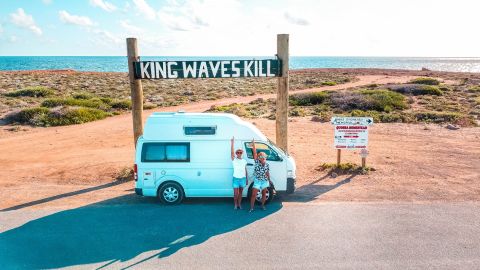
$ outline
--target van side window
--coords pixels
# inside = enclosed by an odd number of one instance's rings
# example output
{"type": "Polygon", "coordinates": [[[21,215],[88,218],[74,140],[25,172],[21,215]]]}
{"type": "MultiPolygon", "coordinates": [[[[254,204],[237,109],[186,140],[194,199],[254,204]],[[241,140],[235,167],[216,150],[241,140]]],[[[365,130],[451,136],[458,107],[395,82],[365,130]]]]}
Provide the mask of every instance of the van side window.
{"type": "Polygon", "coordinates": [[[216,133],[216,126],[197,126],[195,127],[184,127],[184,131],[185,135],[215,135],[216,133]]]}
{"type": "MultiPolygon", "coordinates": [[[[267,145],[263,143],[256,142],[255,145],[257,150],[257,154],[261,152],[264,152],[267,156],[267,160],[270,161],[280,161],[281,159],[277,153],[277,152],[267,145]]],[[[246,154],[247,152],[247,157],[251,159],[253,158],[253,151],[251,146],[251,142],[246,142],[245,144],[246,154]]]]}
{"type": "Polygon", "coordinates": [[[144,143],[142,147],[141,160],[143,162],[190,162],[190,143],[144,143]]]}

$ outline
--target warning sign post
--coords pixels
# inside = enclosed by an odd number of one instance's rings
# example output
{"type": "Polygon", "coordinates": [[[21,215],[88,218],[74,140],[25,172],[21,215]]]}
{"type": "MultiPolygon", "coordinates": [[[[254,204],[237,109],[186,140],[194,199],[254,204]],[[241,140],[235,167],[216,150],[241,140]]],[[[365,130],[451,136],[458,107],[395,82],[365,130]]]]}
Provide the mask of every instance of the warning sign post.
{"type": "Polygon", "coordinates": [[[369,117],[332,117],[331,122],[334,126],[334,148],[337,149],[337,166],[340,165],[341,157],[341,149],[348,149],[353,150],[358,149],[362,149],[361,153],[362,157],[362,167],[365,167],[365,161],[368,151],[366,151],[368,144],[368,129],[373,123],[373,118],[369,117]]]}

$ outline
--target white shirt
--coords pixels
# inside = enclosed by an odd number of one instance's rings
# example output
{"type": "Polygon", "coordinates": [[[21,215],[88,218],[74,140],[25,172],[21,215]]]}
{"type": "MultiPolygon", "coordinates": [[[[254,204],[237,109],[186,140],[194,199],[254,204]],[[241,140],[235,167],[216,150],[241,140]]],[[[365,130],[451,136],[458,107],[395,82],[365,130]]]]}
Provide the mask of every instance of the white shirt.
{"type": "Polygon", "coordinates": [[[233,177],[238,178],[242,178],[246,177],[246,173],[245,170],[247,163],[247,161],[243,159],[239,159],[236,157],[232,160],[233,168],[233,177]]]}

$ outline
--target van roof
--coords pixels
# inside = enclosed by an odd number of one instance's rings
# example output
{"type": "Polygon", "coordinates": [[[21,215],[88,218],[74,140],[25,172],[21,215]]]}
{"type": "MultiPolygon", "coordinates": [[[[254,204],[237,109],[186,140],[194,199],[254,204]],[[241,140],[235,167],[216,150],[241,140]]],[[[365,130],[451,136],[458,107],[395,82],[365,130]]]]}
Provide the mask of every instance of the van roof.
{"type": "Polygon", "coordinates": [[[267,137],[255,126],[249,122],[243,120],[234,114],[222,113],[189,113],[180,111],[178,112],[153,112],[147,119],[144,130],[143,139],[148,140],[210,140],[230,140],[234,135],[237,140],[249,140],[253,139],[261,141],[266,141],[267,137]],[[215,135],[185,135],[184,131],[184,127],[216,127],[215,135]]]}

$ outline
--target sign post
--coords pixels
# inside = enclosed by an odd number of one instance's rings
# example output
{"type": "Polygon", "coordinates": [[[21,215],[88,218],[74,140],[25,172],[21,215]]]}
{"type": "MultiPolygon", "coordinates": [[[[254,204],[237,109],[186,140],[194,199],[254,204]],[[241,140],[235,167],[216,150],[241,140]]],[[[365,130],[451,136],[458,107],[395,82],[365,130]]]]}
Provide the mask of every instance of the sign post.
{"type": "Polygon", "coordinates": [[[276,144],[286,152],[288,151],[288,101],[289,79],[289,34],[277,34],[277,56],[280,61],[281,59],[281,74],[278,78],[278,84],[276,104],[276,144]]]}
{"type": "Polygon", "coordinates": [[[368,154],[367,148],[368,144],[368,127],[373,124],[373,118],[369,117],[332,117],[331,122],[334,126],[335,130],[334,135],[334,148],[337,149],[337,166],[340,165],[341,149],[347,149],[352,150],[361,149],[360,154],[362,158],[362,167],[366,167],[366,158],[368,154]]]}
{"type": "Polygon", "coordinates": [[[134,63],[139,61],[139,57],[137,43],[137,38],[127,38],[127,49],[128,65],[130,86],[131,90],[132,110],[133,126],[134,136],[134,140],[135,148],[138,139],[143,133],[143,90],[141,80],[135,78],[134,63]]]}
{"type": "Polygon", "coordinates": [[[137,38],[127,38],[127,47],[128,65],[132,104],[132,111],[134,135],[134,142],[136,146],[137,139],[143,134],[143,92],[141,79],[181,79],[204,78],[229,78],[252,77],[278,77],[278,83],[276,109],[276,141],[279,147],[287,151],[288,143],[287,139],[288,133],[287,127],[288,121],[288,99],[289,77],[289,34],[277,34],[277,55],[276,59],[228,60],[181,61],[140,61],[138,53],[137,42],[137,38]]]}

